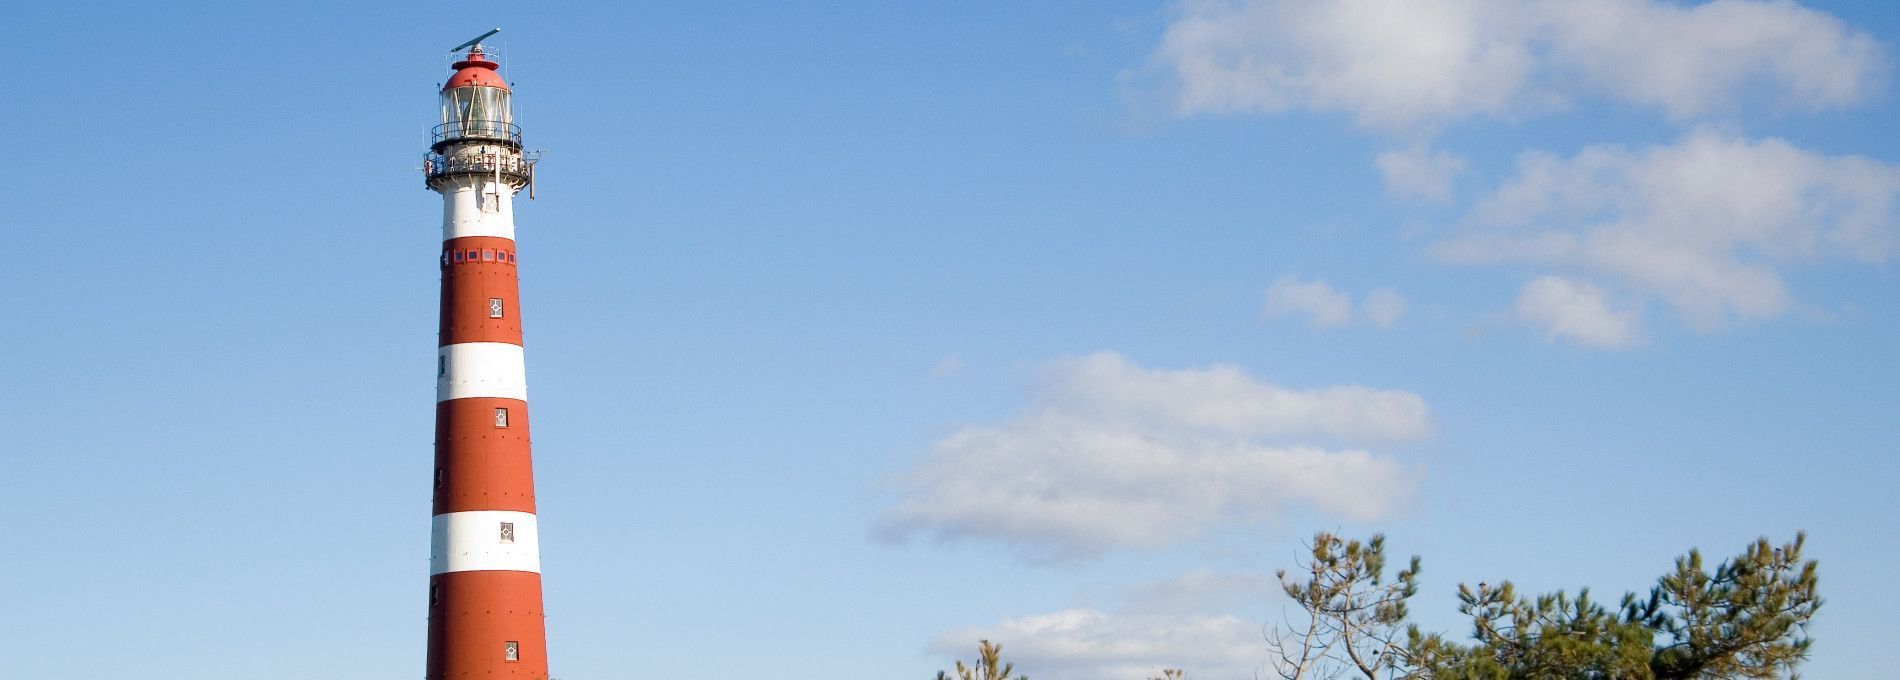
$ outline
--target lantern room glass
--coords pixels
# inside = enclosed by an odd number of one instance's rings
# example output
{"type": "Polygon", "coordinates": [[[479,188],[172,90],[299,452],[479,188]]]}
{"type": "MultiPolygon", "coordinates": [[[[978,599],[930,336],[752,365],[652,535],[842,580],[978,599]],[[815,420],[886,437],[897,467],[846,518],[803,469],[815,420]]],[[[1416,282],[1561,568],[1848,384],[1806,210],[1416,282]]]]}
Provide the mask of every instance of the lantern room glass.
{"type": "Polygon", "coordinates": [[[509,139],[511,130],[512,118],[510,92],[502,88],[483,86],[466,86],[444,90],[441,95],[441,106],[443,129],[442,139],[466,138],[509,139]]]}

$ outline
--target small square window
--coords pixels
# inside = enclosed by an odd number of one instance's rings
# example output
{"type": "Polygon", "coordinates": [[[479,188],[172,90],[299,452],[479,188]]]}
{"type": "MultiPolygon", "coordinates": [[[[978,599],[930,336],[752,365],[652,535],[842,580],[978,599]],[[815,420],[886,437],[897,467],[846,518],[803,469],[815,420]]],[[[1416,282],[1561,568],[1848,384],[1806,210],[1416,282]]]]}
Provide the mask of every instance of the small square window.
{"type": "Polygon", "coordinates": [[[515,543],[515,527],[513,522],[502,522],[500,525],[500,543],[515,543]]]}
{"type": "Polygon", "coordinates": [[[453,251],[453,261],[458,264],[465,262],[465,257],[464,252],[458,249],[458,250],[453,251]]]}
{"type": "Polygon", "coordinates": [[[495,251],[490,249],[484,249],[482,252],[482,260],[486,262],[491,262],[495,260],[495,251]]]}
{"type": "Polygon", "coordinates": [[[438,379],[446,376],[447,363],[446,359],[446,355],[438,355],[438,379]]]}
{"type": "Polygon", "coordinates": [[[444,251],[441,256],[441,262],[442,266],[447,266],[450,262],[450,255],[448,251],[444,251]]]}
{"type": "Polygon", "coordinates": [[[440,602],[440,583],[431,583],[430,590],[429,599],[431,607],[439,606],[440,602]]]}
{"type": "Polygon", "coordinates": [[[467,258],[471,262],[479,261],[480,253],[479,249],[470,249],[466,251],[467,258]]]}
{"type": "Polygon", "coordinates": [[[504,657],[505,661],[514,662],[519,661],[519,646],[518,641],[506,641],[504,644],[504,657]]]}
{"type": "Polygon", "coordinates": [[[504,317],[504,300],[501,298],[490,298],[488,304],[488,318],[499,319],[504,317]]]}
{"type": "Polygon", "coordinates": [[[496,408],[494,414],[495,427],[500,428],[505,428],[509,426],[509,413],[507,408],[496,408]]]}
{"type": "Polygon", "coordinates": [[[507,255],[507,261],[511,264],[515,263],[515,255],[511,250],[507,255]]]}

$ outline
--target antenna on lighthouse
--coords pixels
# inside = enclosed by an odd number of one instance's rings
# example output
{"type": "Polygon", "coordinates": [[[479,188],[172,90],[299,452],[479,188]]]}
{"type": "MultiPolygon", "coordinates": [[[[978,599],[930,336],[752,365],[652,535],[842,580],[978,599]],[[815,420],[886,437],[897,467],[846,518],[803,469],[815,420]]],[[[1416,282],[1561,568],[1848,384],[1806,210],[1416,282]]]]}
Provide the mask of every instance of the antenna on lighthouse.
{"type": "Polygon", "coordinates": [[[496,34],[503,29],[496,27],[476,37],[449,50],[451,52],[458,52],[466,48],[479,45],[485,39],[496,34]]]}

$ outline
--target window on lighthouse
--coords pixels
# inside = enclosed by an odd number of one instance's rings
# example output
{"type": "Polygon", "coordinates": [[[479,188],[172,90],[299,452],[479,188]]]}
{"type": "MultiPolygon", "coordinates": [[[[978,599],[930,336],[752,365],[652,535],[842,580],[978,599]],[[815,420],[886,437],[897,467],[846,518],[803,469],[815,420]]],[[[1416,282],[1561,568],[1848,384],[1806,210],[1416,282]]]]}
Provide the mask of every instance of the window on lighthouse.
{"type": "Polygon", "coordinates": [[[498,319],[503,318],[504,314],[504,300],[501,298],[489,298],[488,310],[489,318],[498,319]]]}
{"type": "Polygon", "coordinates": [[[477,86],[467,86],[444,90],[441,95],[442,115],[446,138],[472,137],[479,138],[508,138],[511,113],[510,97],[507,91],[497,87],[477,86]]]}
{"type": "Polygon", "coordinates": [[[465,88],[466,102],[463,119],[467,124],[471,133],[480,134],[489,132],[485,124],[491,120],[488,97],[484,96],[489,88],[465,88]]]}
{"type": "Polygon", "coordinates": [[[507,428],[509,425],[509,413],[507,408],[496,408],[494,414],[495,427],[500,428],[507,428]]]}
{"type": "Polygon", "coordinates": [[[502,522],[500,525],[500,543],[515,543],[515,527],[513,522],[502,522]]]}
{"type": "Polygon", "coordinates": [[[514,662],[519,660],[519,646],[518,641],[506,641],[504,644],[504,657],[505,661],[514,662]]]}
{"type": "Polygon", "coordinates": [[[504,92],[497,88],[485,87],[467,88],[469,104],[465,118],[474,133],[480,136],[502,136],[502,125],[505,121],[504,110],[504,92]]]}
{"type": "Polygon", "coordinates": [[[472,98],[465,88],[453,88],[443,92],[441,101],[442,105],[442,116],[444,124],[457,123],[467,120],[472,98]]]}

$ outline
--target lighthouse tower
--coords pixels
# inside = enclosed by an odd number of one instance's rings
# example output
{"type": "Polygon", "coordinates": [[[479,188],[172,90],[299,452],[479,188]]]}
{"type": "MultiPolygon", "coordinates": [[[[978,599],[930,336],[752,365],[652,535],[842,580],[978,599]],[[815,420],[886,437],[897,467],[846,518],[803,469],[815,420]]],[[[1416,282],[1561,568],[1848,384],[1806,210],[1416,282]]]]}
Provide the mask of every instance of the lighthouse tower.
{"type": "Polygon", "coordinates": [[[440,93],[440,123],[434,127],[424,165],[427,187],[443,195],[443,248],[440,255],[441,289],[428,625],[427,680],[546,679],[547,667],[535,497],[532,472],[512,199],[530,182],[533,158],[524,156],[519,128],[513,122],[510,89],[479,42],[495,30],[455,49],[466,50],[440,93]]]}

